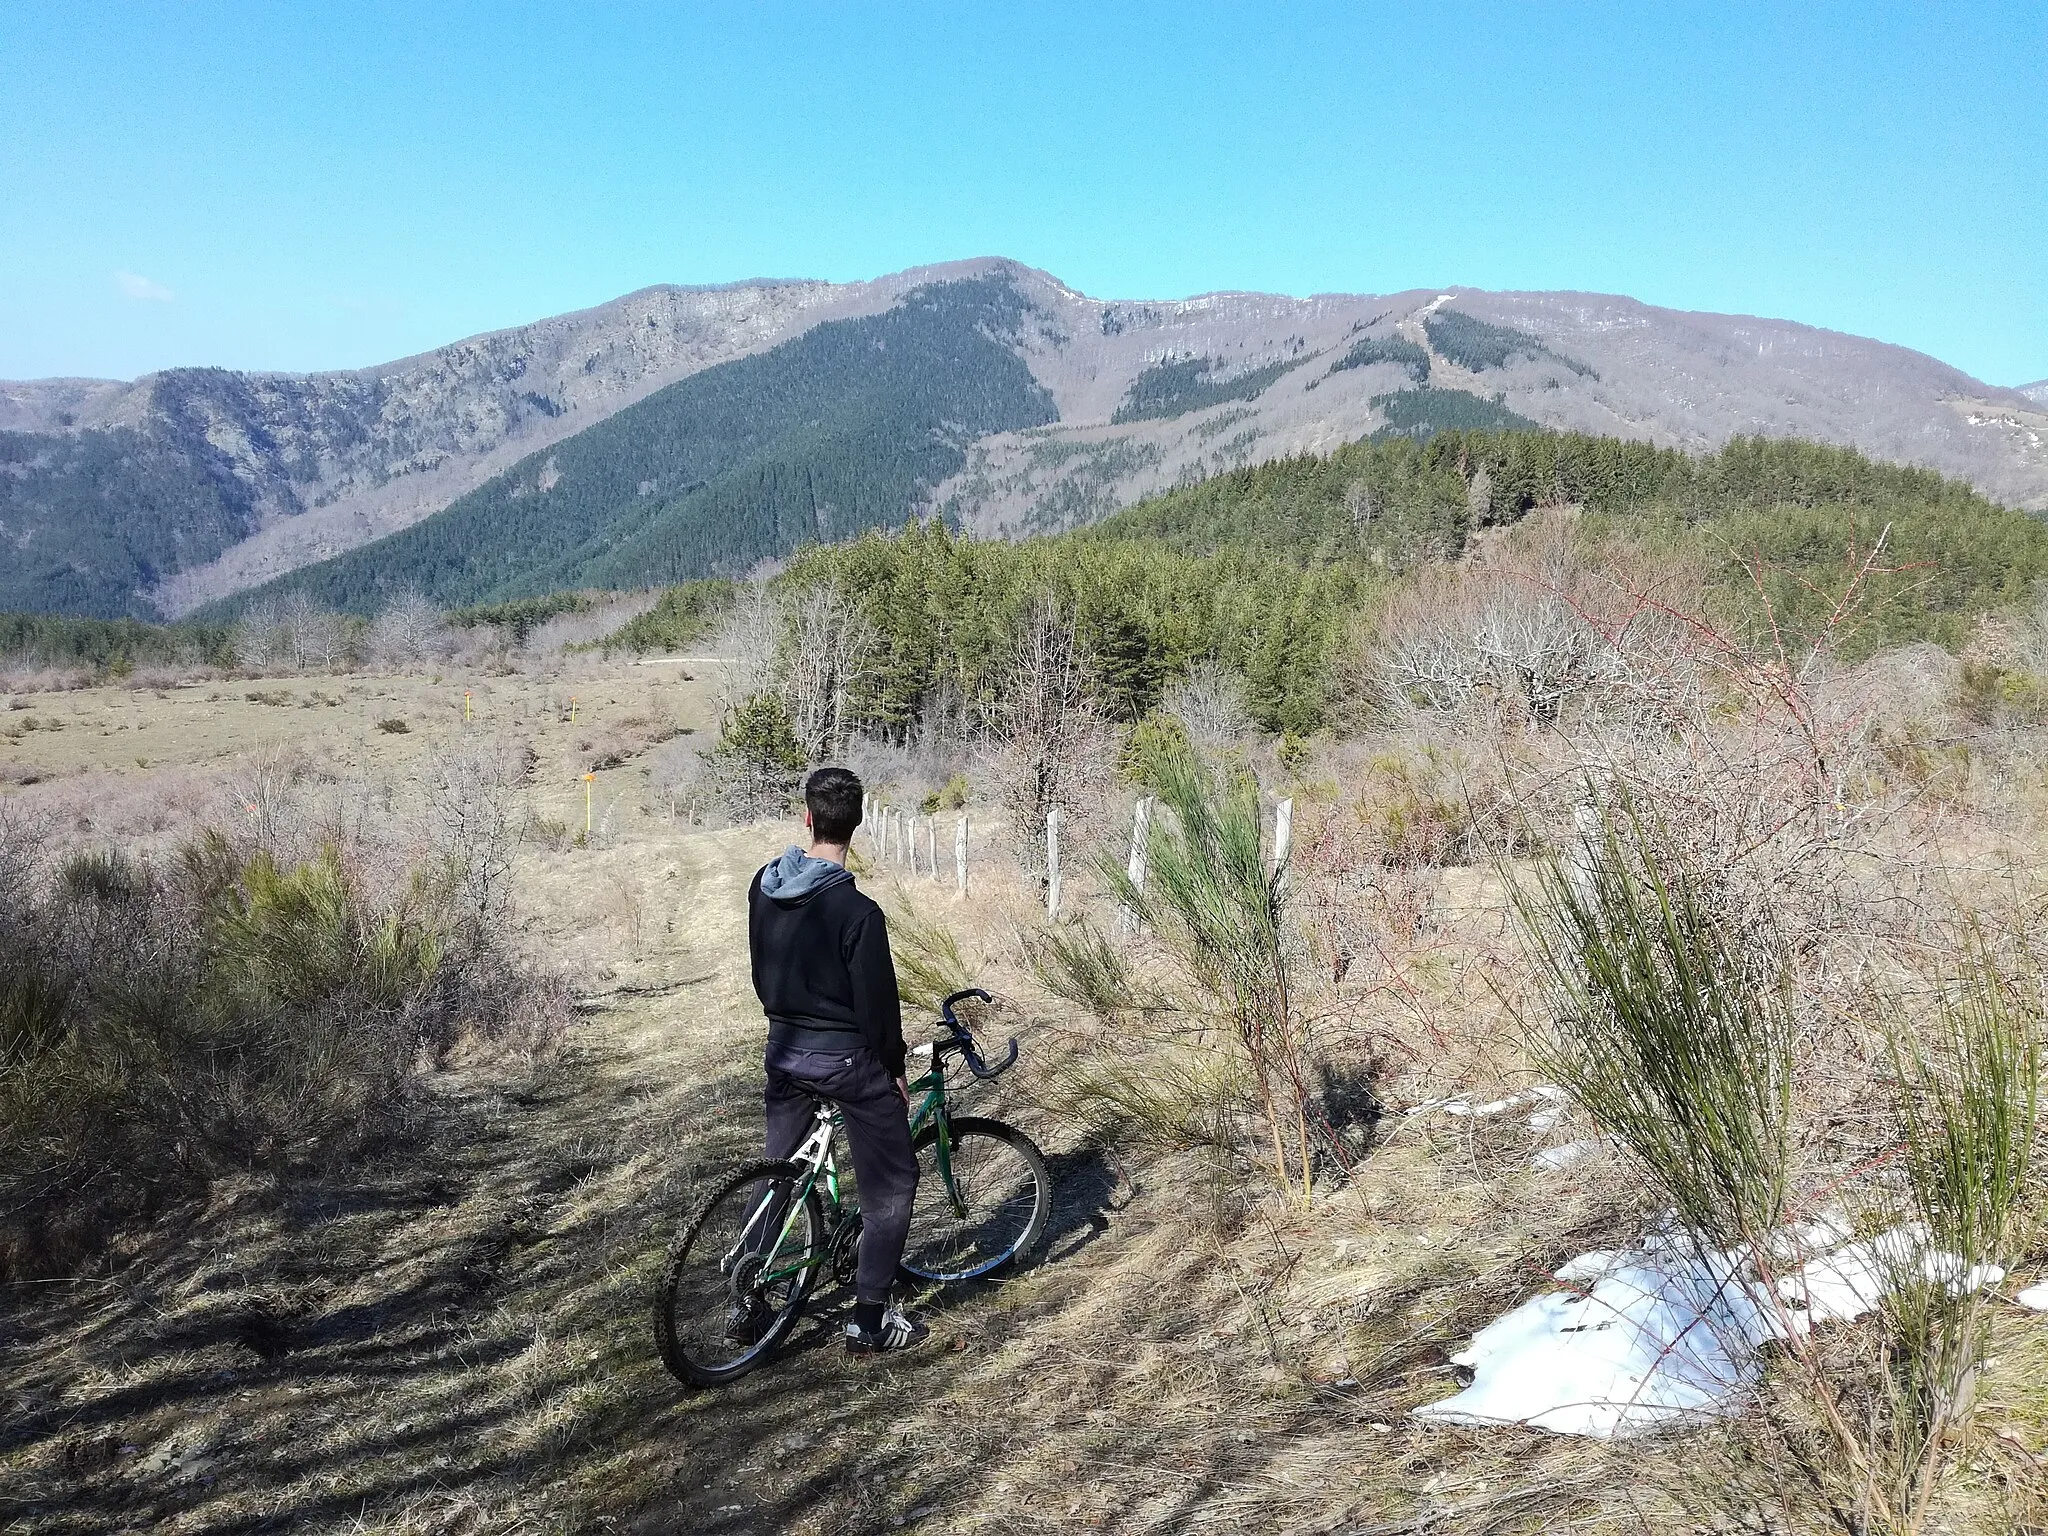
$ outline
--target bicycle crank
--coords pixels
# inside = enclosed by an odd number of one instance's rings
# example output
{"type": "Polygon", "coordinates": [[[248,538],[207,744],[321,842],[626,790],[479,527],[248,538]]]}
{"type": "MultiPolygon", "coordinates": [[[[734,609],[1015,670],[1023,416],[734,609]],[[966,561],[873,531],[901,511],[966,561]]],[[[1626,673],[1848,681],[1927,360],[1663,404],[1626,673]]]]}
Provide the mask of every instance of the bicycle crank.
{"type": "Polygon", "coordinates": [[[858,1242],[862,1227],[861,1217],[856,1213],[837,1224],[829,1239],[827,1247],[827,1263],[834,1282],[841,1285],[852,1286],[857,1280],[858,1242]]]}

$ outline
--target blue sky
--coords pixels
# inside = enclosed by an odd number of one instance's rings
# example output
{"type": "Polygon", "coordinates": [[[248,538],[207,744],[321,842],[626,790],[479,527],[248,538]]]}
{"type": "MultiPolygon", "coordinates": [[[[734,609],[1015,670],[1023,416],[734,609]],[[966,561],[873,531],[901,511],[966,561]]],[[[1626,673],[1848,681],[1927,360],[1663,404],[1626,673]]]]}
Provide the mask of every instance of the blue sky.
{"type": "Polygon", "coordinates": [[[366,365],[650,285],[788,275],[850,279],[972,254],[1009,254],[1100,297],[1174,297],[1218,288],[1379,292],[1445,284],[1625,292],[1659,305],[1779,315],[1917,347],[1998,384],[2048,376],[2048,4],[1498,5],[782,5],[126,4],[99,0],[0,8],[0,376],[123,375],[182,362],[293,369],[366,365]]]}

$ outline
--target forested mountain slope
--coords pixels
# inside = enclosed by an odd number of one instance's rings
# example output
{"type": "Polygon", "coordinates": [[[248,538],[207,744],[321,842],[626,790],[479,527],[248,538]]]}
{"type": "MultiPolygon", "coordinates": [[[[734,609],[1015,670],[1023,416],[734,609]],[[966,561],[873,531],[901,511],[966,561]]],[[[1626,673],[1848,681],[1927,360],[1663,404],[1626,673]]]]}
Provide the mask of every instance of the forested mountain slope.
{"type": "Polygon", "coordinates": [[[0,560],[0,586],[71,613],[184,612],[206,600],[373,540],[431,514],[532,450],[567,437],[690,372],[759,350],[824,318],[884,308],[901,287],[790,282],[707,289],[653,288],[590,310],[456,343],[431,353],[364,370],[308,375],[254,374],[209,368],[173,369],[126,384],[83,379],[0,384],[0,466],[34,464],[32,476],[0,472],[0,521],[13,547],[0,560]],[[137,482],[151,487],[147,498],[125,494],[137,482]]]}
{"type": "Polygon", "coordinates": [[[370,612],[406,588],[452,604],[498,600],[576,586],[628,586],[737,572],[808,542],[831,541],[899,521],[963,463],[963,445],[989,433],[1051,422],[1056,408],[1004,338],[1014,335],[1027,307],[1012,283],[999,276],[928,285],[881,315],[823,323],[764,353],[705,370],[512,467],[445,510],[392,537],[285,577],[281,584],[339,608],[370,612]]]}
{"type": "MultiPolygon", "coordinates": [[[[843,321],[883,316],[908,295],[951,280],[1000,284],[1016,298],[1003,323],[980,333],[1027,368],[1052,407],[991,426],[969,406],[947,430],[958,465],[931,458],[902,474],[898,439],[850,425],[862,410],[893,418],[902,402],[853,398],[897,389],[914,373],[947,378],[959,360],[941,352],[871,380],[860,367],[822,373],[809,395],[846,483],[818,493],[835,507],[852,495],[869,521],[940,509],[975,532],[1012,534],[1080,526],[1154,494],[1239,467],[1379,436],[1539,425],[1708,452],[1741,435],[1799,436],[1937,470],[2013,507],[2048,508],[2048,403],[2020,391],[1995,389],[1919,353],[1782,321],[1673,312],[1610,296],[1421,290],[1392,296],[1216,294],[1166,303],[1094,300],[1016,263],[983,259],[853,284],[767,281],[718,289],[652,288],[607,305],[356,372],[298,376],[182,368],[127,384],[71,379],[0,385],[0,586],[7,602],[73,613],[177,613],[414,526],[537,456],[604,427],[606,451],[653,464],[669,450],[627,439],[666,417],[616,415],[685,378],[716,374],[693,398],[707,412],[753,408],[711,397],[754,376],[722,369],[843,321]]],[[[589,509],[575,496],[524,507],[506,529],[585,578],[638,582],[725,568],[748,539],[711,546],[634,514],[577,523],[589,509]],[[563,526],[539,526],[535,513],[577,506],[563,526]]],[[[705,485],[707,517],[756,519],[796,493],[764,488],[734,502],[736,482],[705,485]]],[[[463,564],[437,533],[387,559],[463,564]]],[[[771,551],[790,529],[779,524],[751,544],[771,551]]],[[[654,473],[659,488],[649,496],[666,506],[681,493],[654,473]]]]}
{"type": "Polygon", "coordinates": [[[1693,455],[1627,440],[1571,433],[1449,432],[1422,443],[1397,438],[1261,464],[1150,499],[1089,529],[1078,539],[1155,546],[1189,558],[1245,549],[1311,568],[1349,564],[1397,575],[1426,561],[1460,556],[1487,530],[1509,526],[1540,507],[1571,508],[1595,533],[1609,529],[1654,548],[1689,555],[1748,621],[1764,622],[1761,597],[1787,622],[1819,621],[1865,557],[1877,554],[1847,653],[1926,638],[1960,649],[1979,614],[2028,602],[2048,572],[2048,521],[1995,504],[1959,480],[1872,460],[1852,450],[1791,440],[1744,437],[1710,454],[1693,455]]]}

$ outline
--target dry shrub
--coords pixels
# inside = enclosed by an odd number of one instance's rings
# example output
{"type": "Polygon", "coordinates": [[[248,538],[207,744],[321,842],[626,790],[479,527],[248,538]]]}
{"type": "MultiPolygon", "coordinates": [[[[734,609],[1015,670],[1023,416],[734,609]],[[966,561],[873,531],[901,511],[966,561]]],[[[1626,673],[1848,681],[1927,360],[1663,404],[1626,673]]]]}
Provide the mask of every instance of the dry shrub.
{"type": "Polygon", "coordinates": [[[96,681],[93,672],[88,668],[59,666],[38,662],[15,660],[0,668],[0,692],[16,695],[77,690],[90,686],[96,681]]]}
{"type": "Polygon", "coordinates": [[[1469,562],[1429,567],[1393,595],[1361,638],[1371,655],[1382,707],[1397,719],[1419,709],[1553,726],[1569,711],[1610,695],[1639,694],[1649,685],[1668,690],[1687,681],[1669,660],[1685,651],[1685,626],[1673,606],[1698,599],[1699,577],[1687,568],[1662,566],[1625,547],[1588,548],[1568,516],[1534,517],[1482,547],[1469,562]]]}
{"type": "Polygon", "coordinates": [[[842,761],[857,774],[876,802],[930,814],[942,809],[956,809],[965,803],[975,753],[967,741],[929,731],[901,744],[867,736],[856,736],[846,744],[842,761]]]}
{"type": "Polygon", "coordinates": [[[680,735],[654,746],[648,757],[649,786],[656,798],[667,805],[671,822],[679,820],[692,827],[718,807],[713,797],[713,783],[703,750],[697,746],[694,735],[680,735]]]}
{"type": "Polygon", "coordinates": [[[303,752],[271,752],[247,763],[226,788],[175,775],[153,796],[121,796],[123,813],[82,829],[55,798],[22,808],[0,828],[0,950],[14,983],[0,1007],[0,1269],[49,1270],[74,1263],[117,1226],[234,1168],[283,1173],[373,1145],[406,1125],[418,1069],[462,1045],[535,1059],[549,1048],[567,1018],[566,995],[505,948],[509,911],[508,799],[530,762],[520,742],[474,740],[430,764],[416,802],[384,786],[328,772],[303,752]],[[130,852],[80,840],[80,830],[121,835],[130,852]]]}
{"type": "Polygon", "coordinates": [[[0,895],[0,942],[7,979],[0,1001],[0,1268],[21,1273],[73,1264],[113,1227],[233,1169],[285,1172],[347,1154],[403,1126],[417,1064],[442,1057],[465,1038],[529,1051],[545,1045],[564,1017],[559,991],[528,973],[463,915],[463,894],[451,868],[427,865],[390,898],[377,900],[341,845],[330,843],[304,862],[286,863],[250,840],[209,833],[153,865],[110,852],[55,854],[11,840],[0,852],[10,874],[0,895]]]}

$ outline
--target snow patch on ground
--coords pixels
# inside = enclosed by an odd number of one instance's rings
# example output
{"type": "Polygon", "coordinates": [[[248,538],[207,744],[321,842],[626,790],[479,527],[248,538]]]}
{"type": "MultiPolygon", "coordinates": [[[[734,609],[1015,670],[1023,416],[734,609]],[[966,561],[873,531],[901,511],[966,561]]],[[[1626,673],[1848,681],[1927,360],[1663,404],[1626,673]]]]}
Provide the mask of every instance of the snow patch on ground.
{"type": "Polygon", "coordinates": [[[1928,1248],[1925,1231],[1907,1225],[1855,1242],[1841,1220],[1825,1218],[1784,1233],[1771,1246],[1778,1261],[1799,1266],[1777,1282],[1775,1300],[1758,1277],[1750,1255],[1707,1251],[1680,1231],[1654,1234],[1635,1250],[1593,1252],[1565,1264],[1555,1277],[1571,1289],[1535,1296],[1483,1329],[1453,1361],[1474,1373],[1470,1386],[1448,1399],[1412,1410],[1425,1421],[1471,1425],[1525,1425],[1561,1434],[1612,1438],[1730,1412],[1758,1374],[1758,1347],[1826,1322],[1857,1317],[1875,1305],[1892,1279],[1913,1270],[1963,1291],[1998,1282],[2004,1272],[1986,1265],[1966,1270],[1956,1256],[1928,1248]]]}

